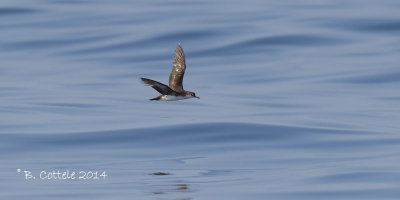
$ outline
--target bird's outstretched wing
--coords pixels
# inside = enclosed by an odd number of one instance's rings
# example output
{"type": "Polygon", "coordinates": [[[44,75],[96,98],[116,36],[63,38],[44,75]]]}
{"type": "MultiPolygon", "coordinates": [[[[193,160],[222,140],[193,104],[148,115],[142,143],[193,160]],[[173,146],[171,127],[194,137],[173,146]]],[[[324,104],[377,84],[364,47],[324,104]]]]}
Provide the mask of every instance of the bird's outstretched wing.
{"type": "Polygon", "coordinates": [[[159,92],[159,93],[164,94],[169,94],[173,92],[168,86],[156,81],[149,79],[145,78],[141,78],[141,79],[143,83],[148,85],[150,86],[159,92]]]}
{"type": "Polygon", "coordinates": [[[183,79],[186,67],[185,61],[185,57],[183,49],[181,45],[179,43],[175,51],[175,57],[173,63],[173,67],[169,77],[169,87],[173,90],[177,92],[182,92],[184,91],[183,86],[183,79]]]}

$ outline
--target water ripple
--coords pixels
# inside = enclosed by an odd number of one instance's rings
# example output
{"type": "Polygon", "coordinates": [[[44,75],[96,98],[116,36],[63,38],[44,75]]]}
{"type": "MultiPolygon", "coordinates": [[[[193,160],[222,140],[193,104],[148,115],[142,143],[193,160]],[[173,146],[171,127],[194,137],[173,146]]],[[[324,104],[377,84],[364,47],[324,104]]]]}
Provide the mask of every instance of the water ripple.
{"type": "Polygon", "coordinates": [[[5,7],[1,8],[0,9],[0,16],[8,15],[12,15],[27,14],[36,13],[41,11],[42,10],[27,8],[10,7],[7,8],[5,7]]]}
{"type": "Polygon", "coordinates": [[[369,75],[363,75],[365,76],[360,75],[356,75],[349,77],[336,79],[333,81],[338,82],[348,83],[363,84],[372,84],[391,83],[400,82],[400,72],[391,72],[389,73],[377,73],[369,75]]]}
{"type": "MultiPolygon", "coordinates": [[[[222,147],[226,145],[231,146],[239,145],[248,148],[259,144],[264,146],[268,144],[272,146],[290,146],[298,148],[319,148],[323,148],[331,144],[335,146],[341,146],[356,142],[358,140],[346,141],[321,141],[317,138],[324,137],[325,134],[332,135],[344,135],[348,136],[361,134],[364,135],[369,133],[356,131],[327,129],[307,128],[283,126],[240,123],[204,123],[198,124],[175,125],[151,128],[103,131],[88,133],[73,133],[51,135],[45,134],[39,134],[31,135],[27,134],[13,135],[1,135],[2,141],[15,142],[19,144],[24,143],[33,143],[25,147],[39,146],[48,148],[55,146],[60,147],[65,146],[84,147],[88,145],[111,147],[115,145],[120,146],[129,146],[137,148],[143,145],[149,147],[154,145],[158,147],[166,145],[179,148],[187,146],[203,146],[207,147],[215,145],[222,147]],[[251,145],[246,147],[246,143],[251,145]]],[[[374,145],[373,140],[367,144],[374,145]]]]}
{"type": "Polygon", "coordinates": [[[325,190],[313,191],[295,192],[291,192],[283,194],[277,194],[276,197],[283,198],[284,197],[292,199],[307,199],[311,200],[316,199],[333,199],[331,200],[338,199],[374,199],[372,200],[379,199],[397,199],[400,195],[400,190],[397,188],[385,188],[383,189],[345,189],[325,190]]]}
{"type": "Polygon", "coordinates": [[[194,30],[192,31],[171,32],[169,33],[155,36],[147,38],[136,39],[133,41],[127,41],[115,43],[109,45],[99,46],[93,48],[89,48],[71,51],[65,52],[65,54],[76,55],[89,54],[118,51],[116,52],[124,51],[130,49],[137,49],[144,48],[155,45],[159,45],[172,42],[177,43],[180,41],[198,39],[214,36],[220,34],[219,32],[210,30],[204,31],[194,30]]]}
{"type": "Polygon", "coordinates": [[[100,35],[96,36],[91,36],[75,38],[67,38],[69,39],[64,38],[42,39],[36,39],[23,41],[19,41],[10,43],[3,45],[8,49],[30,49],[47,48],[60,47],[70,45],[74,45],[91,42],[107,39],[114,37],[113,35],[100,35]]]}
{"type": "Polygon", "coordinates": [[[395,33],[399,31],[400,31],[400,20],[394,19],[348,19],[341,21],[342,20],[337,20],[333,22],[331,21],[333,20],[326,19],[324,23],[321,23],[321,25],[327,25],[331,27],[337,27],[346,30],[355,31],[365,33],[384,32],[391,33],[395,33]]]}
{"type": "Polygon", "coordinates": [[[271,36],[256,38],[248,40],[236,42],[228,45],[222,46],[218,46],[192,53],[197,56],[209,56],[232,55],[242,54],[257,53],[265,53],[265,51],[270,51],[287,46],[300,46],[305,47],[312,46],[335,45],[343,43],[343,41],[335,38],[330,38],[322,36],[304,35],[280,35],[276,36],[271,36]]]}
{"type": "Polygon", "coordinates": [[[314,181],[320,183],[339,183],[343,182],[347,183],[354,182],[364,183],[368,182],[372,183],[383,182],[395,182],[400,179],[400,175],[399,173],[389,172],[376,172],[373,171],[369,172],[362,172],[344,173],[328,175],[319,177],[312,179],[314,181]]]}

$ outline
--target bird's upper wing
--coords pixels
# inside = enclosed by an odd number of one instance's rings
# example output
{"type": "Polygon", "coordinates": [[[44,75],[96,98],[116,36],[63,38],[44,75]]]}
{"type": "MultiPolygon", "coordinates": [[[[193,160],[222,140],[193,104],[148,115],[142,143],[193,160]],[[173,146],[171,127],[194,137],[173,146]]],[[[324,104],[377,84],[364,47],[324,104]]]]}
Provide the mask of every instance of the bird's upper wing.
{"type": "Polygon", "coordinates": [[[184,91],[183,86],[183,79],[186,67],[185,61],[185,57],[183,49],[181,45],[179,43],[175,51],[175,57],[173,63],[173,67],[171,73],[169,77],[169,87],[173,90],[177,92],[182,92],[184,91]]]}
{"type": "Polygon", "coordinates": [[[141,78],[142,82],[150,86],[159,92],[159,93],[164,94],[169,94],[173,92],[168,86],[156,81],[149,79],[145,78],[141,78]]]}

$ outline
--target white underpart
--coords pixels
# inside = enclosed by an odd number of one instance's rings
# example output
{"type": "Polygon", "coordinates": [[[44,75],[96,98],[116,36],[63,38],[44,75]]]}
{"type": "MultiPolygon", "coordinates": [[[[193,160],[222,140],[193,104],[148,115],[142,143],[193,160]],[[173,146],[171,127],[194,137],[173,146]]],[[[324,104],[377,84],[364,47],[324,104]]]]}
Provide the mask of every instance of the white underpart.
{"type": "Polygon", "coordinates": [[[185,99],[192,98],[192,96],[191,95],[181,96],[165,95],[163,96],[162,96],[160,100],[167,101],[172,101],[185,99]]]}

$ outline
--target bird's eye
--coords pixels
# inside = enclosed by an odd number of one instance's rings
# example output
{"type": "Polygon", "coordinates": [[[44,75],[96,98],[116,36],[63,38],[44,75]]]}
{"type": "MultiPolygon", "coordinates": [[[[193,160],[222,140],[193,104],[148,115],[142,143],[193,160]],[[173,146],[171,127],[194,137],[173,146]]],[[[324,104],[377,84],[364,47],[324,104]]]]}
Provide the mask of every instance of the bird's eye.
{"type": "Polygon", "coordinates": [[[192,93],[192,96],[195,96],[195,93],[192,93]]]}

